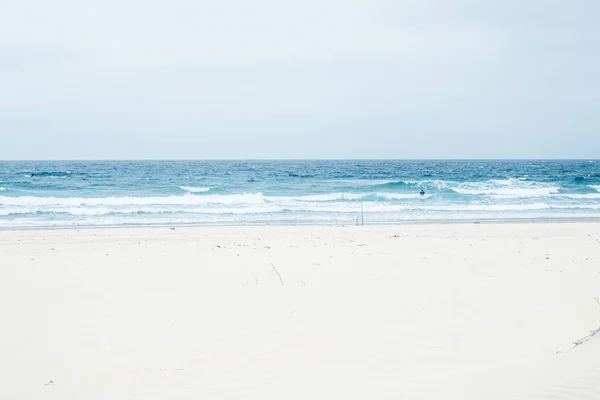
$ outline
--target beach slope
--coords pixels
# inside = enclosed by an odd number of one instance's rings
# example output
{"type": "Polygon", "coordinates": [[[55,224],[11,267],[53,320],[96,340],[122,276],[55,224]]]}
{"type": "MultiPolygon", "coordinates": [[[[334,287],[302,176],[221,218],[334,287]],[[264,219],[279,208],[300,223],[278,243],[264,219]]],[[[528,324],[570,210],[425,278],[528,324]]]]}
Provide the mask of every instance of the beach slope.
{"type": "Polygon", "coordinates": [[[576,347],[572,344],[600,326],[600,244],[600,223],[506,223],[344,227],[304,226],[83,229],[0,231],[0,399],[309,399],[563,399],[600,398],[600,333],[576,347]]]}

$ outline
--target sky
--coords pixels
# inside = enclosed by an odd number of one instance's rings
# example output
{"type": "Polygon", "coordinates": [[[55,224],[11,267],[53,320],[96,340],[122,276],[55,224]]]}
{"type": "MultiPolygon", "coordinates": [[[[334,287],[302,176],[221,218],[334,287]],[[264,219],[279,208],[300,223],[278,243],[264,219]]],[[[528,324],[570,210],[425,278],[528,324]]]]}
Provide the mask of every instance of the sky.
{"type": "Polygon", "coordinates": [[[3,0],[0,13],[0,159],[333,159],[510,158],[600,158],[600,0],[306,0],[293,2],[281,0],[162,0],[3,0]]]}

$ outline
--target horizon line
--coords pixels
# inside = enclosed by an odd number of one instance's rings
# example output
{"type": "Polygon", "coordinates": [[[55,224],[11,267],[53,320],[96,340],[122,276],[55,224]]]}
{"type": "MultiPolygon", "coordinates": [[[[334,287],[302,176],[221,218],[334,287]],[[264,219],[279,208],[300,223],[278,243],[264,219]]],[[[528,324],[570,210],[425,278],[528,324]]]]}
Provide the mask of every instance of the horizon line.
{"type": "Polygon", "coordinates": [[[220,159],[216,158],[197,159],[185,158],[133,158],[113,159],[109,158],[105,159],[78,159],[75,158],[71,159],[0,159],[0,162],[121,162],[125,161],[132,162],[184,161],[217,162],[227,162],[231,161],[235,162],[248,161],[262,162],[275,161],[600,161],[600,158],[224,158],[220,159]]]}

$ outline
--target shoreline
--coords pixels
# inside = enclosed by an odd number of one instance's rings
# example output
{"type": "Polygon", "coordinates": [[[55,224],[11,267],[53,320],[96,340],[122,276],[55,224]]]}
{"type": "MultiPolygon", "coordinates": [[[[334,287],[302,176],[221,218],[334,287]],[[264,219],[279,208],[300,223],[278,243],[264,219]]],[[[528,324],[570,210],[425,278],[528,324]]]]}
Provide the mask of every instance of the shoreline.
{"type": "Polygon", "coordinates": [[[86,225],[27,226],[6,226],[0,227],[0,232],[9,231],[50,231],[55,230],[62,231],[66,230],[125,229],[164,228],[211,228],[228,227],[235,228],[258,227],[363,227],[415,226],[424,225],[422,226],[440,225],[464,225],[479,224],[484,225],[513,224],[573,224],[582,223],[586,224],[600,223],[600,216],[598,217],[572,218],[567,217],[563,218],[539,218],[507,219],[462,219],[450,220],[446,219],[434,220],[420,220],[383,223],[379,223],[359,225],[352,223],[347,224],[339,223],[315,223],[311,222],[290,224],[290,223],[222,223],[217,224],[213,223],[199,223],[143,224],[86,225]]]}

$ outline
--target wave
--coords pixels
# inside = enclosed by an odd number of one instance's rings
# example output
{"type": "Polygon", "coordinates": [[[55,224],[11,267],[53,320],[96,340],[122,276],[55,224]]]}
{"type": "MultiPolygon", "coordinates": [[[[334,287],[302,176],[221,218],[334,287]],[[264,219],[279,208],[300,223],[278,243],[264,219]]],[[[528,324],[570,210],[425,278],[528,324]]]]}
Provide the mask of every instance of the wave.
{"type": "Polygon", "coordinates": [[[487,182],[499,185],[509,186],[520,183],[521,182],[527,181],[529,179],[526,177],[520,177],[518,178],[495,179],[491,179],[487,182]]]}
{"type": "Polygon", "coordinates": [[[348,201],[359,200],[365,197],[365,194],[347,193],[329,193],[327,194],[314,195],[294,196],[285,197],[279,196],[268,197],[265,199],[272,201],[287,201],[310,202],[320,202],[343,201],[348,201]]]}
{"type": "MultiPolygon", "coordinates": [[[[0,210],[0,215],[7,216],[30,214],[60,214],[78,216],[127,215],[144,214],[165,214],[178,215],[201,214],[224,215],[228,214],[236,215],[286,213],[308,213],[312,215],[325,214],[339,214],[356,215],[360,209],[357,204],[342,203],[338,204],[314,203],[286,205],[267,204],[245,207],[193,207],[185,208],[164,205],[156,206],[102,207],[36,207],[24,207],[0,210]]],[[[385,213],[389,214],[409,212],[425,213],[436,212],[448,213],[465,212],[519,212],[557,210],[600,210],[600,204],[568,205],[551,205],[544,203],[535,203],[531,204],[502,204],[490,205],[482,204],[460,205],[436,205],[430,206],[408,205],[378,204],[370,204],[363,208],[366,213],[385,213]]]]}
{"type": "Polygon", "coordinates": [[[369,202],[381,200],[425,199],[431,197],[431,194],[421,195],[417,193],[413,194],[389,193],[385,192],[367,193],[331,193],[314,195],[294,196],[266,196],[261,193],[234,194],[226,195],[216,194],[201,196],[197,196],[188,192],[184,195],[140,197],[70,197],[66,198],[56,197],[45,197],[23,196],[18,197],[0,196],[0,206],[10,206],[14,207],[25,206],[48,207],[52,206],[67,207],[136,206],[162,205],[185,206],[203,205],[246,206],[261,204],[325,203],[330,202],[354,202],[361,200],[369,202]]]}
{"type": "MultiPolygon", "coordinates": [[[[213,205],[243,207],[268,204],[289,205],[308,203],[339,203],[346,202],[353,206],[359,201],[368,204],[376,204],[380,202],[401,202],[405,200],[426,200],[434,197],[439,200],[444,198],[443,194],[427,193],[423,195],[416,193],[377,192],[354,193],[331,193],[296,196],[268,196],[261,193],[225,194],[210,194],[199,196],[192,193],[208,193],[212,188],[204,187],[193,187],[181,186],[188,193],[181,195],[141,197],[130,196],[122,197],[70,197],[0,196],[0,206],[11,207],[31,206],[40,207],[87,207],[150,206],[163,205],[187,207],[213,205]]],[[[483,195],[491,199],[501,200],[543,197],[573,199],[600,199],[600,193],[573,194],[567,193],[559,193],[559,188],[554,186],[540,187],[535,185],[511,187],[506,183],[504,187],[498,187],[490,188],[488,182],[476,183],[468,182],[449,190],[464,195],[483,195]]],[[[452,200],[459,206],[460,202],[452,200]]],[[[422,203],[414,203],[421,207],[422,203]]]]}
{"type": "Polygon", "coordinates": [[[386,193],[376,192],[375,195],[379,198],[386,200],[393,200],[416,199],[420,199],[418,198],[424,199],[429,198],[433,195],[432,194],[428,194],[422,195],[418,193],[412,194],[389,193],[386,193]]]}
{"type": "Polygon", "coordinates": [[[560,193],[562,194],[557,194],[552,197],[558,197],[576,199],[600,199],[600,193],[596,193],[578,194],[564,194],[560,193]]]}
{"type": "Polygon", "coordinates": [[[279,201],[283,200],[301,202],[323,202],[346,201],[353,201],[362,200],[366,201],[379,200],[400,200],[409,199],[428,198],[432,196],[431,194],[421,195],[419,193],[411,194],[392,193],[382,192],[376,192],[372,193],[332,193],[317,195],[291,196],[289,197],[266,197],[266,201],[279,201]]]}
{"type": "Polygon", "coordinates": [[[466,195],[482,195],[500,198],[515,198],[538,197],[547,197],[559,193],[560,187],[540,187],[538,188],[482,188],[478,189],[462,188],[453,188],[451,190],[459,194],[466,195]]]}
{"type": "Polygon", "coordinates": [[[78,198],[40,197],[26,196],[16,197],[0,196],[0,205],[11,206],[101,206],[107,205],[114,206],[143,205],[189,205],[214,204],[238,204],[242,205],[264,203],[264,196],[260,193],[224,195],[195,196],[188,193],[180,196],[126,197],[112,197],[78,198]]]}
{"type": "Polygon", "coordinates": [[[468,182],[460,183],[455,187],[449,188],[455,192],[464,195],[478,195],[513,198],[538,197],[545,197],[559,193],[560,187],[558,186],[529,181],[525,178],[510,178],[506,179],[494,179],[482,182],[468,182]]]}
{"type": "Polygon", "coordinates": [[[464,195],[510,195],[520,197],[531,197],[546,196],[553,193],[559,193],[559,186],[549,185],[539,182],[529,181],[527,177],[518,177],[520,178],[494,179],[479,182],[475,181],[467,182],[450,181],[437,179],[417,180],[403,180],[384,183],[373,186],[377,189],[385,188],[397,190],[407,188],[418,190],[422,189],[430,191],[449,191],[464,195]]]}
{"type": "Polygon", "coordinates": [[[4,191],[7,189],[4,187],[0,187],[0,191],[4,191]]]}
{"type": "Polygon", "coordinates": [[[396,181],[391,181],[389,182],[381,183],[373,185],[374,188],[379,188],[383,189],[385,188],[389,189],[393,189],[404,188],[413,185],[414,185],[418,182],[414,182],[396,181]]]}
{"type": "MultiPolygon", "coordinates": [[[[554,216],[561,214],[577,216],[598,214],[600,207],[600,185],[592,185],[581,193],[563,193],[558,186],[551,183],[530,181],[525,178],[511,178],[464,182],[438,180],[404,181],[369,181],[377,184],[351,188],[329,185],[330,193],[281,196],[259,193],[219,194],[211,193],[212,187],[179,186],[185,192],[177,195],[153,196],[72,197],[0,196],[0,225],[19,220],[26,220],[33,225],[37,221],[84,221],[87,225],[91,221],[143,221],[150,219],[187,222],[204,221],[275,221],[294,220],[303,221],[351,219],[360,212],[360,204],[364,205],[364,211],[373,215],[374,220],[424,219],[437,217],[443,219],[480,217],[501,218],[535,216],[554,216]],[[427,193],[422,196],[417,192],[423,188],[427,193]]],[[[10,193],[14,192],[12,185],[10,193]]]]}
{"type": "Polygon", "coordinates": [[[213,188],[209,187],[201,187],[183,186],[179,186],[180,189],[190,193],[203,193],[208,192],[213,188]]]}
{"type": "Polygon", "coordinates": [[[478,182],[462,182],[441,180],[437,179],[429,180],[402,180],[378,184],[373,186],[375,190],[380,189],[397,190],[408,189],[447,192],[453,192],[461,195],[504,196],[513,198],[530,197],[543,197],[558,193],[561,187],[554,185],[546,184],[541,182],[529,181],[527,177],[517,177],[519,178],[494,179],[478,182]]]}
{"type": "Polygon", "coordinates": [[[93,197],[89,198],[77,197],[62,198],[56,197],[40,197],[26,196],[16,197],[0,196],[0,206],[61,206],[65,207],[88,206],[94,207],[101,206],[124,206],[167,205],[187,206],[200,205],[212,205],[210,204],[245,206],[260,204],[288,202],[323,202],[359,200],[367,194],[343,193],[334,193],[318,195],[294,196],[287,197],[279,196],[266,196],[261,193],[252,193],[223,195],[217,194],[202,196],[197,196],[190,193],[185,194],[178,196],[127,197],[93,197]]]}
{"type": "Polygon", "coordinates": [[[551,210],[574,210],[578,209],[593,210],[600,210],[600,204],[585,204],[579,205],[575,204],[557,205],[553,205],[545,203],[532,203],[530,204],[480,204],[458,205],[433,205],[429,206],[411,205],[369,205],[364,208],[364,212],[383,212],[406,211],[440,211],[445,212],[468,211],[485,211],[489,212],[520,211],[551,210]]]}
{"type": "Polygon", "coordinates": [[[441,191],[450,188],[459,184],[458,182],[448,181],[437,179],[428,179],[426,180],[405,180],[391,181],[378,184],[371,186],[375,190],[394,190],[405,189],[420,190],[422,189],[432,191],[441,191]]]}
{"type": "Polygon", "coordinates": [[[80,207],[62,208],[25,208],[0,210],[0,215],[7,216],[11,216],[23,214],[61,214],[79,216],[127,215],[144,214],[239,214],[250,214],[271,213],[284,212],[284,207],[249,207],[237,208],[233,207],[213,208],[179,208],[157,207],[129,207],[111,208],[107,207],[91,208],[80,207]]]}

